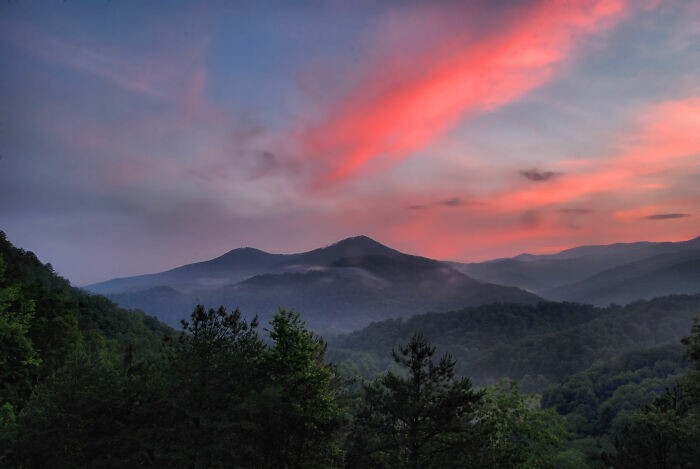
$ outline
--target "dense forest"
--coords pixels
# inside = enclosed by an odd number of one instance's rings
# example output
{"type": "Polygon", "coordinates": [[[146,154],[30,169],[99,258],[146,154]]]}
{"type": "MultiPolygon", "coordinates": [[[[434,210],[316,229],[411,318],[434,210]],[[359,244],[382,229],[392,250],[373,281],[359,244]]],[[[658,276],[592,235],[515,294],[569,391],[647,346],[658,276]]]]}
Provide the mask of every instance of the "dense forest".
{"type": "Polygon", "coordinates": [[[690,320],[700,312],[699,297],[675,296],[620,307],[598,308],[568,303],[542,303],[532,306],[499,304],[375,324],[365,330],[331,339],[331,346],[307,328],[299,313],[282,309],[266,324],[245,320],[238,310],[196,308],[178,332],[139,311],[125,311],[102,297],[72,287],[29,252],[14,248],[2,233],[0,237],[0,467],[12,467],[440,467],[696,467],[700,452],[700,326],[690,320]],[[682,344],[672,338],[685,336],[682,344]]]}
{"type": "Polygon", "coordinates": [[[478,385],[493,383],[505,377],[519,381],[524,391],[541,393],[548,385],[559,383],[573,374],[584,371],[595,363],[613,359],[626,353],[673,344],[680,348],[679,340],[687,334],[693,319],[700,314],[700,295],[676,295],[645,301],[640,301],[624,306],[614,305],[604,308],[572,303],[542,302],[535,305],[513,304],[492,304],[443,313],[433,313],[373,323],[369,327],[346,335],[328,338],[330,343],[329,357],[354,373],[370,377],[391,365],[390,351],[400,343],[406,342],[415,331],[421,331],[429,341],[458,360],[457,373],[470,377],[478,385]]]}

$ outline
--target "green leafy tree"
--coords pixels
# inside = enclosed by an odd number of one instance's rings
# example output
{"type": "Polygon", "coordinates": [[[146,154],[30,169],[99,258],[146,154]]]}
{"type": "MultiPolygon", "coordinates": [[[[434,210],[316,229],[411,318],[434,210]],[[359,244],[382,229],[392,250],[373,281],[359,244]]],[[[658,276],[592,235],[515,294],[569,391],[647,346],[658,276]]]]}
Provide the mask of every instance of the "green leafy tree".
{"type": "Polygon", "coordinates": [[[10,459],[16,467],[124,467],[142,464],[140,445],[136,437],[132,420],[132,402],[128,398],[128,380],[118,356],[113,355],[107,344],[99,343],[105,339],[96,336],[92,341],[88,340],[79,345],[77,351],[66,361],[65,365],[35,387],[31,397],[17,418],[17,440],[10,459]]]}
{"type": "Polygon", "coordinates": [[[615,453],[607,458],[618,468],[660,468],[693,467],[700,459],[700,447],[697,443],[700,439],[700,321],[696,318],[691,329],[691,334],[681,340],[686,347],[686,356],[692,365],[691,370],[677,381],[678,386],[668,390],[651,404],[632,414],[628,423],[615,439],[615,453]]]}
{"type": "Polygon", "coordinates": [[[691,448],[698,442],[693,437],[689,420],[684,417],[682,397],[679,390],[669,391],[641,411],[631,415],[629,424],[622,430],[615,440],[616,455],[607,458],[617,468],[655,468],[662,469],[667,468],[684,467],[694,461],[691,448]]]}
{"type": "Polygon", "coordinates": [[[8,285],[4,280],[6,268],[2,253],[0,255],[0,467],[7,458],[9,452],[16,442],[16,414],[23,406],[30,394],[40,368],[41,360],[29,333],[34,317],[35,306],[33,301],[24,298],[19,284],[8,285]]]}
{"type": "Polygon", "coordinates": [[[393,360],[402,368],[402,373],[389,372],[382,377],[364,386],[364,400],[357,415],[350,441],[348,461],[351,466],[383,467],[446,467],[458,465],[457,461],[463,450],[473,442],[474,430],[472,421],[476,407],[483,395],[474,391],[468,378],[455,378],[455,361],[446,354],[436,363],[433,359],[435,348],[428,343],[422,335],[414,334],[408,344],[392,351],[393,360]]]}
{"type": "Polygon", "coordinates": [[[700,318],[695,318],[689,335],[683,338],[682,341],[686,348],[686,358],[692,363],[692,368],[681,381],[680,385],[684,392],[691,411],[692,417],[696,420],[696,424],[700,425],[700,318]]]}
{"type": "Polygon", "coordinates": [[[475,414],[475,419],[478,423],[480,437],[476,455],[472,454],[474,466],[489,467],[567,467],[558,457],[559,450],[567,435],[562,417],[552,410],[541,410],[538,403],[534,398],[521,393],[514,381],[487,388],[475,414]]]}
{"type": "Polygon", "coordinates": [[[264,408],[261,423],[264,427],[260,437],[263,444],[264,466],[280,468],[315,467],[329,467],[337,464],[342,458],[339,442],[339,431],[343,424],[345,412],[342,406],[343,396],[342,384],[333,366],[324,361],[326,344],[307,329],[299,314],[293,311],[280,310],[271,321],[269,331],[272,344],[265,355],[264,368],[268,376],[262,394],[264,408]]]}
{"type": "MultiPolygon", "coordinates": [[[[0,406],[6,403],[16,408],[28,397],[35,377],[41,363],[39,356],[29,335],[29,331],[34,315],[34,302],[23,298],[19,284],[0,288],[0,406]]],[[[0,283],[3,279],[5,270],[5,262],[0,254],[0,283]]]]}

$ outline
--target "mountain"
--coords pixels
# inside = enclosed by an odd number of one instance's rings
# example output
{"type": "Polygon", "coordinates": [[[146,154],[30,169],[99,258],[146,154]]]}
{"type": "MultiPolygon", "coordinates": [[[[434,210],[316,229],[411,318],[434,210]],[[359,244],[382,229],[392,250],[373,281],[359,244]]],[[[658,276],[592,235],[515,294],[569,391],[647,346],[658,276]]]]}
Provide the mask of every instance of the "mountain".
{"type": "Polygon", "coordinates": [[[407,343],[414,332],[420,332],[442,353],[449,353],[458,363],[458,372],[473,379],[476,384],[485,385],[506,378],[519,380],[526,391],[540,391],[550,384],[557,383],[571,375],[585,370],[596,363],[614,359],[630,352],[669,345],[679,347],[679,340],[689,332],[694,318],[700,310],[700,295],[677,295],[635,302],[626,306],[599,307],[565,302],[541,302],[537,304],[494,304],[469,307],[449,312],[417,315],[410,318],[376,322],[361,330],[329,339],[329,357],[345,368],[368,377],[385,369],[391,362],[390,351],[399,345],[407,343]]]}
{"type": "Polygon", "coordinates": [[[329,246],[298,254],[271,254],[261,250],[249,247],[234,249],[212,260],[190,264],[163,272],[116,279],[89,285],[83,288],[95,293],[110,294],[143,290],[155,287],[167,286],[183,292],[214,288],[235,283],[263,273],[302,270],[325,265],[343,257],[370,255],[382,255],[395,258],[403,254],[377,242],[366,236],[358,236],[346,239],[329,246]]]}
{"type": "Polygon", "coordinates": [[[256,249],[247,247],[232,250],[223,255],[211,260],[190,264],[160,273],[142,275],[131,277],[119,278],[86,286],[85,289],[100,294],[120,293],[130,291],[137,291],[166,285],[181,291],[191,291],[203,288],[211,288],[242,280],[263,272],[275,265],[280,264],[290,256],[279,254],[272,254],[256,249]]]}
{"type": "Polygon", "coordinates": [[[175,324],[189,313],[197,303],[239,309],[249,316],[257,313],[264,321],[279,307],[296,309],[302,312],[309,325],[318,331],[346,331],[365,326],[371,322],[393,317],[403,317],[428,311],[443,311],[466,306],[496,302],[512,302],[533,303],[540,300],[537,296],[514,287],[505,287],[477,281],[440,261],[405,254],[381,244],[365,236],[346,239],[329,246],[298,254],[280,255],[249,249],[235,250],[213,260],[185,266],[162,273],[113,280],[85,287],[89,291],[105,293],[111,299],[124,307],[141,309],[171,324],[175,324]]]}
{"type": "Polygon", "coordinates": [[[548,255],[523,254],[516,257],[469,264],[449,263],[452,267],[478,280],[522,288],[549,299],[586,302],[603,305],[611,302],[626,303],[637,299],[679,293],[695,293],[700,291],[700,272],[693,267],[700,245],[700,237],[688,241],[655,243],[650,242],[622,243],[600,246],[583,246],[548,255]]]}
{"type": "Polygon", "coordinates": [[[175,331],[155,318],[139,312],[123,310],[102,296],[90,294],[71,286],[69,281],[55,274],[50,264],[42,264],[33,253],[14,247],[0,230],[0,364],[0,401],[4,404],[7,400],[16,407],[23,404],[33,386],[51,376],[68,363],[92,354],[121,363],[127,351],[137,361],[158,357],[165,337],[174,337],[175,331]]]}
{"type": "Polygon", "coordinates": [[[628,303],[635,300],[680,293],[700,293],[700,250],[694,250],[658,255],[603,271],[576,283],[562,286],[542,292],[548,298],[584,302],[601,305],[613,303],[628,303]]]}

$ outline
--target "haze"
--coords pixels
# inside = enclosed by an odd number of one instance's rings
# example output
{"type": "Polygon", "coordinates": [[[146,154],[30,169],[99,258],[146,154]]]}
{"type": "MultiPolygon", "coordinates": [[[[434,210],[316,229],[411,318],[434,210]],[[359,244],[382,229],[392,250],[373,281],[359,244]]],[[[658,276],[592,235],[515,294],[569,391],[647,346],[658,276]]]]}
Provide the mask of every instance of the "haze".
{"type": "Polygon", "coordinates": [[[700,191],[700,2],[679,0],[657,1],[588,0],[565,2],[531,1],[501,2],[167,2],[3,2],[0,6],[0,225],[17,246],[29,248],[78,285],[116,277],[158,271],[218,255],[238,246],[253,246],[273,252],[299,252],[362,233],[400,250],[434,258],[472,261],[527,252],[551,252],[578,245],[638,241],[679,241],[697,237],[700,191]]]}

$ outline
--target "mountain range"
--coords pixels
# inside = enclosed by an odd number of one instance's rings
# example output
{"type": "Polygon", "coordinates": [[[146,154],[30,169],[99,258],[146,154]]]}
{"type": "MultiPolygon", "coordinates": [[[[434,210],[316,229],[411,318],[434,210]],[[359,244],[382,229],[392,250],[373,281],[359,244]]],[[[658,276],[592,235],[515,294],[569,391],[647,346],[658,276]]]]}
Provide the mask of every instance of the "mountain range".
{"type": "Polygon", "coordinates": [[[688,241],[678,242],[653,242],[621,243],[597,246],[582,246],[547,255],[524,254],[510,258],[499,259],[477,263],[448,263],[453,267],[477,280],[518,287],[548,299],[580,302],[603,306],[613,303],[625,304],[640,299],[650,299],[654,297],[673,294],[691,294],[700,293],[700,237],[688,241]]]}
{"type": "Polygon", "coordinates": [[[548,255],[523,254],[512,258],[476,263],[445,262],[403,253],[363,236],[357,236],[311,251],[294,254],[273,254],[249,247],[236,249],[212,260],[187,265],[159,273],[110,280],[83,287],[88,291],[105,295],[123,307],[140,309],[172,325],[186,317],[196,304],[238,308],[249,317],[257,313],[263,321],[279,308],[294,308],[302,312],[311,328],[324,332],[344,332],[364,327],[372,322],[430,312],[438,312],[495,302],[533,304],[545,299],[573,301],[601,305],[630,302],[638,299],[678,293],[700,293],[700,238],[678,243],[634,243],[579,247],[548,255]]]}
{"type": "Polygon", "coordinates": [[[541,298],[516,287],[501,286],[475,280],[440,261],[401,253],[363,235],[343,240],[329,246],[298,254],[272,254],[252,248],[235,249],[213,260],[188,265],[160,273],[112,280],[84,287],[89,291],[104,294],[123,307],[141,309],[172,325],[186,317],[196,304],[223,305],[229,308],[238,308],[246,315],[258,314],[263,321],[280,307],[300,310],[311,327],[320,331],[348,331],[362,327],[373,321],[394,317],[403,317],[428,311],[444,311],[466,306],[499,302],[536,303],[541,298]]]}
{"type": "Polygon", "coordinates": [[[598,363],[605,362],[630,352],[661,347],[673,347],[681,351],[679,342],[688,332],[693,320],[700,311],[700,295],[674,295],[637,301],[625,306],[614,305],[603,308],[566,302],[541,302],[535,305],[502,304],[475,306],[449,312],[421,314],[406,318],[375,322],[363,329],[329,339],[329,355],[333,361],[351,369],[353,374],[371,376],[384,370],[392,363],[391,350],[408,341],[414,332],[419,331],[442,353],[449,353],[458,363],[458,372],[480,385],[493,383],[504,378],[516,379],[527,392],[539,392],[549,385],[557,383],[598,363]]]}

